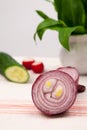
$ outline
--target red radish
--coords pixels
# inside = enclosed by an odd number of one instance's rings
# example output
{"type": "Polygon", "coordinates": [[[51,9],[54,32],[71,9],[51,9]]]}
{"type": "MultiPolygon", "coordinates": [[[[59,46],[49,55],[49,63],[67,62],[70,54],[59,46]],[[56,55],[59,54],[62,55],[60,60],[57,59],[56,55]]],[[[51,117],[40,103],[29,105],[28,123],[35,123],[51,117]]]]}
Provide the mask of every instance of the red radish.
{"type": "Polygon", "coordinates": [[[39,76],[38,77],[35,81],[32,87],[32,98],[35,105],[40,111],[47,115],[53,115],[62,113],[66,111],[73,105],[75,100],[77,96],[77,89],[76,84],[72,77],[68,74],[64,72],[56,70],[51,70],[53,71],[49,71],[44,73],[39,76]]]}
{"type": "Polygon", "coordinates": [[[32,69],[32,63],[36,62],[35,61],[34,59],[26,59],[28,60],[24,60],[22,63],[22,64],[25,68],[29,70],[32,69]]]}
{"type": "Polygon", "coordinates": [[[34,73],[42,73],[44,70],[44,64],[41,62],[36,62],[32,63],[32,69],[34,73]]]}

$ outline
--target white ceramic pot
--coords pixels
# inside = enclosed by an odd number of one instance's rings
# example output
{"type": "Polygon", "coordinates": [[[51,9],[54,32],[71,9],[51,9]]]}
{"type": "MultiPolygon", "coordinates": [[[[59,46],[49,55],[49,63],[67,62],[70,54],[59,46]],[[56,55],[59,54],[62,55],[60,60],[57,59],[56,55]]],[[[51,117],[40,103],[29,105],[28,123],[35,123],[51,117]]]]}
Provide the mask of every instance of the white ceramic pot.
{"type": "Polygon", "coordinates": [[[63,48],[61,49],[60,54],[60,60],[62,65],[65,66],[72,66],[77,68],[79,72],[79,73],[83,75],[83,74],[87,74],[87,35],[76,35],[78,36],[74,35],[76,36],[70,36],[69,42],[70,46],[70,52],[63,48]]]}

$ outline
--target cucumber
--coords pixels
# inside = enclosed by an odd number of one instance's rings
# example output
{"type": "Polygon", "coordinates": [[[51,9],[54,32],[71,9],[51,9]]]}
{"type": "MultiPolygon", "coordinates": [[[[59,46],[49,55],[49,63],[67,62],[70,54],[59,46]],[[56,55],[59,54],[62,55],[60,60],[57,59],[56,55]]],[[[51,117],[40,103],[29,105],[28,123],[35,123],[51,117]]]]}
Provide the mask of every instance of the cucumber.
{"type": "Polygon", "coordinates": [[[26,83],[28,81],[30,76],[28,71],[25,69],[27,68],[25,68],[13,58],[13,57],[6,53],[2,52],[0,52],[0,72],[4,77],[10,81],[18,83],[26,83]]]}

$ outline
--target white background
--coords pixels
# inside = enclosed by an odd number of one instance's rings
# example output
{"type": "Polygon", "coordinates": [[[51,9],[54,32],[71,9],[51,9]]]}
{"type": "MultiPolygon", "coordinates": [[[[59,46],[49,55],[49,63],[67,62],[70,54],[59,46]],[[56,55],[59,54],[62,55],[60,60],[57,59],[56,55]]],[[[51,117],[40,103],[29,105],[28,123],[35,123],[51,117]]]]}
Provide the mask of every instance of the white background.
{"type": "Polygon", "coordinates": [[[39,41],[38,37],[37,39],[37,46],[35,43],[33,39],[33,35],[39,22],[43,21],[42,20],[36,13],[35,10],[41,10],[51,17],[56,18],[56,12],[55,12],[53,7],[50,3],[45,1],[46,0],[0,0],[0,51],[3,51],[15,56],[31,56],[50,57],[58,57],[61,46],[59,43],[58,38],[58,33],[56,32],[51,31],[47,30],[45,34],[42,41],[39,41]]]}

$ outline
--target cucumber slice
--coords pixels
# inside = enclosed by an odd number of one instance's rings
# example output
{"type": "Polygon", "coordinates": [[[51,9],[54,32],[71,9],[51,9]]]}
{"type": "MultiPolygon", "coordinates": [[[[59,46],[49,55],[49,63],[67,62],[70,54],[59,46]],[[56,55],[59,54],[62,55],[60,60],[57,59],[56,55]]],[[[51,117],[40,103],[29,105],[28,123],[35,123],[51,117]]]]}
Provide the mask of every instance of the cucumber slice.
{"type": "Polygon", "coordinates": [[[10,68],[6,69],[5,73],[6,77],[10,80],[14,82],[19,82],[19,83],[27,81],[28,77],[28,73],[27,75],[26,70],[18,66],[14,66],[12,67],[8,67],[10,68]],[[8,77],[9,77],[10,78],[8,78],[8,77]]]}
{"type": "Polygon", "coordinates": [[[2,52],[0,52],[0,71],[3,76],[7,79],[13,82],[22,83],[24,83],[28,81],[30,76],[28,71],[25,69],[27,68],[25,68],[20,64],[12,57],[6,53],[2,52]]]}

